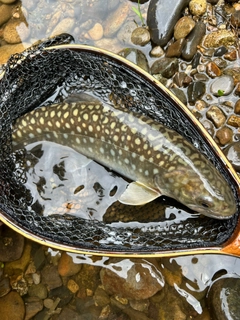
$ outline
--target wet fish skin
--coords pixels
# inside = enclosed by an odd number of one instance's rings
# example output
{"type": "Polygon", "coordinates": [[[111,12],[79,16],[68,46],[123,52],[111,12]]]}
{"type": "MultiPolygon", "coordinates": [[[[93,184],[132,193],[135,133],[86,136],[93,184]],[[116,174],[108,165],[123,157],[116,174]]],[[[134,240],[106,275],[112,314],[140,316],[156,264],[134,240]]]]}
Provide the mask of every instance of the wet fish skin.
{"type": "MultiPolygon", "coordinates": [[[[68,102],[39,108],[17,119],[13,127],[13,145],[15,149],[23,147],[32,142],[47,140],[66,145],[108,167],[131,180],[139,182],[142,187],[152,191],[158,195],[168,195],[194,210],[208,216],[220,219],[229,218],[236,212],[236,203],[231,189],[225,180],[212,164],[192,145],[178,133],[147,117],[131,112],[123,108],[101,103],[85,101],[87,102],[68,102]]],[[[136,196],[139,193],[135,191],[136,196]]]]}

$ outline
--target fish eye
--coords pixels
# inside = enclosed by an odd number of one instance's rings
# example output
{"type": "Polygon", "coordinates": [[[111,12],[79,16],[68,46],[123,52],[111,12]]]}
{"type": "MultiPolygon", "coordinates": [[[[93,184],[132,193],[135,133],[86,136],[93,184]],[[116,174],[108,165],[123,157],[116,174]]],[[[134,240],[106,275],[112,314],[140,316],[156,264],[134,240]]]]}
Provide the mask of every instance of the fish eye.
{"type": "Polygon", "coordinates": [[[208,209],[213,207],[213,205],[212,201],[208,200],[210,199],[203,198],[199,198],[198,200],[197,198],[197,203],[204,208],[208,209]]]}

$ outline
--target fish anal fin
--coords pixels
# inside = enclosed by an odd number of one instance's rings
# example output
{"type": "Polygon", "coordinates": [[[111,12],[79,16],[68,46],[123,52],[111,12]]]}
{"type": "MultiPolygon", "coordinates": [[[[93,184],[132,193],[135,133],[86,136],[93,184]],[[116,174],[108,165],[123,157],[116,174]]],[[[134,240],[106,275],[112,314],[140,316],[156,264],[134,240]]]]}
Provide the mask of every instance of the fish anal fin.
{"type": "Polygon", "coordinates": [[[152,201],[162,195],[161,194],[161,193],[146,186],[138,182],[131,182],[118,200],[122,203],[128,205],[143,205],[147,203],[152,201]]]}

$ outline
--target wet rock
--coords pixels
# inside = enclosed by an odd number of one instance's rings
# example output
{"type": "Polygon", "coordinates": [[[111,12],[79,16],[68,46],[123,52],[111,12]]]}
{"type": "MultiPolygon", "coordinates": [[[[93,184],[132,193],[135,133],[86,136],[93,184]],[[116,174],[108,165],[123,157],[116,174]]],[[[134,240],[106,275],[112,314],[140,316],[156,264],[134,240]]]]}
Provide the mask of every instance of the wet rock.
{"type": "Polygon", "coordinates": [[[180,57],[182,52],[182,49],[185,44],[186,40],[182,38],[183,39],[180,39],[171,44],[168,48],[166,53],[166,57],[180,57]]]}
{"type": "Polygon", "coordinates": [[[52,265],[46,265],[41,272],[42,278],[42,284],[44,284],[47,286],[48,290],[51,290],[58,287],[62,286],[62,281],[57,271],[57,267],[52,265]]]}
{"type": "Polygon", "coordinates": [[[202,22],[198,22],[195,27],[192,31],[187,37],[186,40],[187,40],[182,52],[182,58],[188,61],[191,60],[194,56],[197,50],[197,46],[198,46],[201,40],[205,34],[206,30],[206,25],[202,22]]]}
{"type": "Polygon", "coordinates": [[[25,316],[24,320],[29,320],[33,319],[34,316],[43,309],[43,301],[40,299],[36,297],[28,297],[24,299],[25,305],[25,316]]]}
{"type": "Polygon", "coordinates": [[[210,107],[206,114],[208,119],[210,119],[214,124],[216,128],[220,128],[225,122],[226,121],[226,117],[224,113],[223,114],[222,110],[217,106],[214,105],[210,107]]]}
{"type": "Polygon", "coordinates": [[[49,298],[54,299],[52,300],[60,299],[59,304],[58,302],[58,307],[62,308],[64,306],[68,304],[71,300],[73,296],[73,294],[67,287],[63,286],[50,290],[49,294],[49,298]]]}
{"type": "Polygon", "coordinates": [[[11,18],[12,14],[12,6],[7,5],[3,4],[0,7],[0,26],[1,26],[5,23],[11,18]]]}
{"type": "Polygon", "coordinates": [[[190,103],[194,103],[195,102],[202,97],[206,90],[206,86],[204,82],[199,81],[197,82],[192,82],[189,86],[187,90],[188,100],[190,103]]]}
{"type": "Polygon", "coordinates": [[[5,27],[3,33],[3,37],[6,42],[10,44],[16,44],[25,41],[28,37],[30,33],[30,31],[25,21],[21,21],[20,19],[13,19],[9,21],[5,27]]]}
{"type": "Polygon", "coordinates": [[[144,53],[137,49],[129,48],[128,48],[121,50],[119,53],[119,55],[134,63],[143,69],[148,72],[149,70],[149,68],[147,60],[144,54],[144,53]]]}
{"type": "Polygon", "coordinates": [[[164,285],[164,280],[162,275],[158,269],[151,263],[146,260],[138,259],[126,259],[122,260],[116,259],[111,259],[109,264],[110,268],[103,268],[100,273],[101,281],[106,291],[110,294],[117,294],[128,299],[138,300],[145,299],[150,297],[160,290],[161,290],[164,285]]]}
{"type": "Polygon", "coordinates": [[[10,4],[15,2],[17,0],[1,0],[1,3],[6,4],[10,4]]]}
{"type": "Polygon", "coordinates": [[[162,57],[164,55],[164,51],[160,46],[157,46],[153,47],[153,48],[150,53],[150,56],[155,57],[162,57]]]}
{"type": "Polygon", "coordinates": [[[51,37],[58,35],[62,33],[71,33],[72,30],[75,22],[74,18],[69,17],[61,20],[60,21],[56,26],[51,33],[51,37]]]}
{"type": "Polygon", "coordinates": [[[100,281],[99,277],[99,273],[101,268],[99,267],[88,265],[83,265],[82,269],[81,270],[78,274],[73,277],[73,280],[77,283],[79,287],[79,291],[77,295],[80,298],[85,298],[88,296],[93,296],[94,292],[98,286],[100,281]]]}
{"type": "Polygon", "coordinates": [[[38,270],[42,269],[42,268],[46,262],[46,258],[43,247],[40,247],[34,252],[33,257],[34,264],[36,268],[36,270],[38,270]]]}
{"type": "Polygon", "coordinates": [[[207,3],[206,0],[191,0],[189,4],[189,7],[191,14],[198,16],[202,16],[206,11],[207,7],[207,3]]]}
{"type": "Polygon", "coordinates": [[[233,131],[229,128],[225,126],[221,128],[217,131],[216,136],[218,139],[221,145],[225,145],[231,141],[233,136],[233,131]]]}
{"type": "Polygon", "coordinates": [[[217,78],[211,85],[210,88],[211,93],[216,96],[219,96],[219,90],[221,90],[222,95],[226,96],[227,95],[228,95],[233,91],[234,87],[234,82],[232,77],[227,75],[217,78]]]}
{"type": "Polygon", "coordinates": [[[176,0],[169,5],[168,0],[151,0],[149,4],[147,15],[147,23],[151,36],[151,40],[156,44],[161,46],[165,46],[171,38],[173,34],[175,24],[179,19],[181,17],[182,11],[188,4],[190,0],[176,0]]]}
{"type": "Polygon", "coordinates": [[[240,99],[238,100],[237,100],[235,104],[234,111],[236,114],[240,114],[240,99]]]}
{"type": "Polygon", "coordinates": [[[0,300],[1,320],[10,320],[8,319],[15,320],[22,320],[24,319],[25,309],[24,303],[21,297],[17,292],[13,291],[12,291],[5,296],[0,298],[0,300]]]}
{"type": "Polygon", "coordinates": [[[114,35],[120,28],[126,19],[128,15],[129,9],[129,4],[125,2],[119,5],[119,6],[106,20],[104,24],[104,36],[106,37],[110,37],[114,35]]]}
{"type": "Polygon", "coordinates": [[[180,18],[174,27],[174,38],[177,40],[183,38],[184,38],[192,31],[195,26],[195,22],[192,18],[188,16],[183,16],[185,17],[180,18]]]}
{"type": "Polygon", "coordinates": [[[133,44],[143,46],[147,44],[150,40],[150,34],[148,30],[146,28],[142,27],[137,27],[132,33],[131,40],[133,44]]]}
{"type": "Polygon", "coordinates": [[[109,304],[110,303],[110,299],[109,296],[104,289],[99,286],[96,290],[93,297],[96,305],[102,307],[103,307],[109,304]]]}
{"type": "Polygon", "coordinates": [[[231,61],[235,61],[237,59],[238,55],[236,50],[233,50],[229,52],[224,55],[224,58],[227,60],[231,61]]]}
{"type": "Polygon", "coordinates": [[[106,49],[112,52],[116,53],[122,49],[122,47],[119,43],[118,39],[114,38],[115,39],[109,38],[103,38],[94,42],[95,46],[99,48],[106,49]]]}
{"type": "MultiPolygon", "coordinates": [[[[64,307],[61,311],[57,319],[60,320],[70,320],[68,319],[75,320],[81,320],[86,318],[83,318],[83,316],[79,314],[75,311],[68,307],[64,307]]],[[[91,318],[94,319],[96,318],[91,318]]]]}
{"type": "Polygon", "coordinates": [[[189,85],[190,82],[191,84],[192,78],[188,76],[185,72],[178,72],[174,75],[173,80],[175,84],[177,84],[178,87],[184,87],[189,85]]]}
{"type": "Polygon", "coordinates": [[[0,282],[0,297],[2,297],[9,293],[11,290],[10,282],[8,277],[5,277],[1,279],[0,282]]]}
{"type": "Polygon", "coordinates": [[[214,78],[219,77],[221,74],[222,73],[220,69],[215,63],[211,61],[211,62],[208,63],[206,67],[206,72],[209,77],[214,78]]]}
{"type": "Polygon", "coordinates": [[[232,25],[236,27],[240,27],[240,12],[239,10],[235,10],[232,14],[230,20],[232,25]]]}
{"type": "Polygon", "coordinates": [[[208,34],[204,37],[203,44],[205,47],[209,48],[213,47],[214,48],[222,46],[227,46],[227,47],[232,45],[236,42],[236,38],[235,34],[231,31],[223,29],[224,30],[220,30],[212,32],[208,34]]]}
{"type": "Polygon", "coordinates": [[[7,262],[17,260],[20,258],[23,252],[24,244],[24,237],[14,231],[8,227],[4,225],[0,228],[0,261],[5,262],[7,262]]]}
{"type": "Polygon", "coordinates": [[[221,58],[217,58],[213,60],[214,63],[221,69],[222,69],[226,68],[227,64],[227,62],[221,58]]]}
{"type": "Polygon", "coordinates": [[[149,300],[145,299],[147,300],[130,300],[129,303],[132,309],[133,308],[135,310],[142,312],[147,312],[149,307],[149,300]]]}
{"type": "Polygon", "coordinates": [[[208,296],[208,304],[213,313],[214,319],[221,320],[238,320],[240,313],[239,295],[240,289],[240,278],[226,278],[218,279],[218,280],[214,282],[210,289],[208,296]]]}
{"type": "Polygon", "coordinates": [[[202,123],[204,127],[210,135],[211,136],[215,135],[214,134],[214,127],[212,123],[213,122],[208,121],[210,120],[205,119],[202,121],[200,122],[202,123]]]}
{"type": "Polygon", "coordinates": [[[66,252],[62,252],[58,265],[58,272],[61,276],[65,277],[74,275],[78,273],[81,269],[82,265],[81,264],[77,264],[73,262],[73,257],[72,259],[71,255],[66,252]]]}
{"type": "Polygon", "coordinates": [[[224,74],[232,77],[234,81],[234,85],[237,85],[238,82],[240,82],[240,68],[238,67],[231,67],[229,68],[228,68],[224,70],[223,71],[224,74]]]}
{"type": "Polygon", "coordinates": [[[235,115],[231,115],[228,120],[227,123],[231,126],[238,128],[240,127],[240,116],[235,115]]]}
{"type": "Polygon", "coordinates": [[[122,26],[120,29],[117,34],[117,38],[126,46],[131,44],[132,43],[131,39],[132,33],[136,28],[136,25],[134,21],[126,21],[122,26]]]}
{"type": "Polygon", "coordinates": [[[42,284],[44,283],[40,283],[36,285],[34,284],[28,288],[28,295],[31,297],[37,297],[42,300],[47,298],[48,293],[46,285],[42,284]]]}
{"type": "Polygon", "coordinates": [[[73,293],[74,293],[78,292],[79,288],[78,284],[73,280],[71,279],[69,279],[67,283],[67,288],[73,293]]]}
{"type": "Polygon", "coordinates": [[[218,56],[223,56],[226,52],[227,54],[227,48],[225,46],[221,46],[215,50],[214,55],[215,56],[220,57],[218,56]]]}
{"type": "Polygon", "coordinates": [[[159,59],[153,63],[152,67],[151,68],[151,74],[160,74],[164,77],[167,78],[171,78],[178,70],[178,61],[176,58],[172,58],[164,57],[160,59],[159,59]]]}
{"type": "Polygon", "coordinates": [[[99,40],[103,37],[103,28],[101,24],[100,23],[96,23],[90,30],[89,29],[87,34],[90,39],[94,41],[99,40]]]}
{"type": "Polygon", "coordinates": [[[231,143],[225,150],[224,148],[224,153],[227,158],[232,165],[235,169],[235,170],[239,172],[240,170],[240,141],[239,141],[231,143]]]}
{"type": "Polygon", "coordinates": [[[187,104],[187,99],[185,93],[183,92],[184,91],[178,88],[172,88],[169,90],[175,94],[173,95],[177,95],[176,96],[183,104],[187,104]]]}
{"type": "MultiPolygon", "coordinates": [[[[14,261],[8,262],[5,265],[5,269],[4,267],[5,274],[11,275],[15,275],[24,273],[29,263],[30,259],[31,251],[31,247],[30,242],[25,245],[24,250],[22,254],[20,259],[14,261]]],[[[16,245],[17,247],[17,244],[16,245]]]]}

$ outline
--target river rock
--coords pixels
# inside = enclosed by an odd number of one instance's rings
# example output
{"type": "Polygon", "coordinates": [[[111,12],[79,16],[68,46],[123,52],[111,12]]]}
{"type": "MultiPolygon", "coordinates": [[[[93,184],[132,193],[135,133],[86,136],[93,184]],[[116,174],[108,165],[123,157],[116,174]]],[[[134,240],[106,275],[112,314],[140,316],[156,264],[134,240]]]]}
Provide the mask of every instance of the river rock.
{"type": "Polygon", "coordinates": [[[21,297],[17,292],[13,291],[12,291],[5,296],[0,298],[0,300],[1,320],[10,320],[8,319],[15,320],[22,320],[24,319],[25,309],[24,303],[21,297]]]}
{"type": "Polygon", "coordinates": [[[33,319],[34,316],[43,309],[43,301],[40,299],[36,297],[28,297],[26,298],[25,299],[25,316],[24,320],[29,320],[33,319]]]}
{"type": "Polygon", "coordinates": [[[129,11],[129,3],[125,2],[124,2],[119,5],[119,6],[114,12],[109,15],[104,24],[104,36],[106,37],[110,37],[114,35],[120,28],[126,19],[128,15],[129,11]]]}
{"type": "Polygon", "coordinates": [[[136,28],[136,26],[135,22],[130,20],[125,22],[120,29],[117,34],[117,38],[126,46],[131,44],[132,43],[131,39],[132,33],[136,28]]]}
{"type": "Polygon", "coordinates": [[[217,131],[216,136],[218,139],[221,145],[225,145],[230,142],[231,142],[233,135],[233,131],[229,128],[225,126],[221,128],[217,131]]]}
{"type": "Polygon", "coordinates": [[[234,82],[232,77],[227,75],[225,75],[215,79],[212,83],[210,87],[210,90],[213,95],[218,96],[219,96],[219,90],[221,90],[222,94],[223,95],[225,96],[230,94],[233,91],[234,87],[234,82]]]}
{"type": "Polygon", "coordinates": [[[189,7],[191,14],[198,16],[202,16],[206,11],[207,7],[207,1],[205,0],[191,0],[189,4],[189,7]]]}
{"type": "Polygon", "coordinates": [[[167,78],[171,78],[178,70],[178,59],[174,58],[163,57],[163,58],[156,60],[153,64],[151,68],[151,74],[160,74],[164,77],[167,78]]]}
{"type": "Polygon", "coordinates": [[[4,225],[0,228],[0,261],[5,262],[9,262],[11,261],[18,260],[21,256],[23,252],[24,246],[24,237],[14,231],[8,227],[4,225]]]}
{"type": "Polygon", "coordinates": [[[220,57],[218,56],[223,56],[226,52],[227,54],[227,48],[225,46],[221,46],[215,50],[214,55],[215,56],[220,57]]]}
{"type": "Polygon", "coordinates": [[[21,21],[20,19],[11,19],[13,20],[9,20],[9,21],[6,25],[3,32],[3,37],[6,42],[10,44],[16,44],[25,41],[28,37],[30,33],[30,31],[25,21],[21,21]]]}
{"type": "Polygon", "coordinates": [[[227,120],[228,125],[238,128],[240,128],[240,116],[235,115],[231,115],[228,120],[228,122],[227,120]]]}
{"type": "Polygon", "coordinates": [[[224,153],[227,158],[231,164],[232,164],[236,171],[240,172],[240,141],[239,141],[231,143],[225,150],[224,148],[224,153]]]}
{"type": "Polygon", "coordinates": [[[147,59],[142,51],[141,51],[137,49],[129,48],[128,48],[121,50],[119,53],[119,55],[134,63],[146,71],[149,72],[149,68],[148,64],[147,59]]]}
{"type": "Polygon", "coordinates": [[[240,114],[240,99],[238,100],[237,100],[235,104],[234,111],[236,114],[240,114]]]}
{"type": "Polygon", "coordinates": [[[1,3],[6,4],[10,4],[15,2],[17,0],[1,0],[1,3]]]}
{"type": "Polygon", "coordinates": [[[169,46],[166,53],[166,57],[180,57],[182,52],[182,49],[185,44],[186,40],[184,38],[180,38],[182,39],[179,39],[173,43],[169,46]]]}
{"type": "Polygon", "coordinates": [[[214,124],[216,128],[220,128],[225,122],[226,121],[226,117],[222,110],[218,107],[218,106],[214,105],[210,107],[206,114],[207,118],[211,120],[214,124]]]}
{"type": "Polygon", "coordinates": [[[8,277],[3,277],[0,281],[0,297],[2,297],[9,293],[11,290],[10,282],[8,277]]]}
{"type": "Polygon", "coordinates": [[[195,102],[202,97],[206,90],[206,86],[204,82],[198,81],[197,82],[193,82],[189,85],[187,90],[188,100],[190,103],[194,103],[195,102]]]}
{"type": "Polygon", "coordinates": [[[50,37],[52,37],[58,35],[62,33],[71,33],[72,30],[75,22],[74,18],[70,17],[69,17],[61,20],[56,26],[51,33],[50,37]]]}
{"type": "Polygon", "coordinates": [[[153,47],[153,48],[150,53],[150,56],[153,57],[158,58],[163,56],[164,55],[164,51],[160,46],[157,46],[153,47]]]}
{"type": "Polygon", "coordinates": [[[0,27],[10,19],[12,15],[12,6],[3,4],[0,7],[0,27]]]}
{"type": "Polygon", "coordinates": [[[208,63],[206,67],[206,72],[209,77],[214,78],[221,76],[221,72],[222,73],[220,69],[215,63],[211,61],[211,62],[208,63]]]}
{"type": "Polygon", "coordinates": [[[194,56],[197,51],[197,47],[205,34],[206,30],[206,25],[202,22],[198,22],[195,27],[192,31],[187,37],[186,40],[187,40],[182,52],[182,56],[184,60],[190,61],[194,56]]]}
{"type": "Polygon", "coordinates": [[[226,277],[226,278],[219,279],[213,283],[210,289],[208,296],[208,304],[211,309],[213,314],[214,320],[239,320],[240,310],[239,298],[240,286],[240,278],[236,278],[232,277],[230,278],[226,277]]]}
{"type": "Polygon", "coordinates": [[[101,281],[106,291],[110,294],[116,294],[123,297],[128,299],[137,300],[146,299],[152,296],[157,292],[163,288],[164,284],[164,280],[162,275],[160,271],[151,263],[146,260],[140,259],[126,259],[122,260],[118,259],[111,259],[109,264],[109,268],[103,268],[100,273],[101,281]]]}
{"type": "Polygon", "coordinates": [[[145,46],[150,40],[150,34],[148,30],[146,28],[142,27],[137,27],[132,33],[131,39],[132,43],[136,45],[145,46]]]}
{"type": "Polygon", "coordinates": [[[81,270],[82,264],[78,264],[73,262],[73,258],[66,252],[62,252],[58,265],[58,272],[62,277],[72,276],[76,274],[81,270]]]}
{"type": "Polygon", "coordinates": [[[168,0],[151,0],[149,4],[147,15],[147,23],[151,36],[151,40],[156,44],[161,46],[165,46],[171,38],[173,34],[175,24],[179,19],[181,17],[182,11],[188,4],[190,0],[177,0],[173,1],[170,6],[168,0]]]}
{"type": "Polygon", "coordinates": [[[100,40],[103,36],[103,28],[101,24],[100,23],[96,23],[90,30],[89,29],[87,35],[88,35],[90,39],[96,41],[96,40],[100,40]]]}
{"type": "Polygon", "coordinates": [[[195,26],[195,22],[192,18],[188,16],[183,16],[185,17],[180,18],[174,27],[174,38],[177,40],[181,38],[185,38],[193,29],[195,26]]]}
{"type": "Polygon", "coordinates": [[[28,295],[31,297],[37,297],[42,300],[47,298],[48,292],[46,286],[42,283],[40,283],[36,285],[34,283],[33,285],[29,287],[28,291],[28,295]]]}
{"type": "Polygon", "coordinates": [[[46,265],[41,272],[42,276],[42,284],[46,285],[49,291],[62,285],[62,281],[57,271],[57,267],[53,265],[46,265]]]}
{"type": "Polygon", "coordinates": [[[234,33],[232,31],[223,29],[224,30],[220,30],[212,32],[206,35],[203,40],[203,45],[208,48],[214,48],[222,46],[226,46],[227,47],[233,45],[236,41],[236,37],[234,33]]]}

